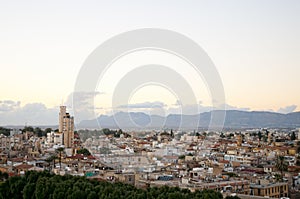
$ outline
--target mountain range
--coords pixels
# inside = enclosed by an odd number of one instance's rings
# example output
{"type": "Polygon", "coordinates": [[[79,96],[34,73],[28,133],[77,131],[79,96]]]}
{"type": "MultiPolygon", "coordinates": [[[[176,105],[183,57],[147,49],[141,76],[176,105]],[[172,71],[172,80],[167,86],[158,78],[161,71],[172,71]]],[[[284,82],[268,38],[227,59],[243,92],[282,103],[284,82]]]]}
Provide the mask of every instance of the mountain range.
{"type": "MultiPolygon", "coordinates": [[[[106,128],[139,129],[183,129],[208,128],[213,114],[220,112],[216,110],[215,111],[207,112],[195,115],[189,115],[171,114],[165,117],[157,115],[149,115],[142,112],[119,112],[110,116],[106,115],[102,115],[97,118],[98,119],[81,121],[77,126],[78,129],[87,128],[106,128]]],[[[235,128],[233,129],[242,128],[300,128],[300,112],[295,112],[287,114],[275,113],[276,112],[253,111],[246,111],[229,110],[225,111],[226,115],[223,128],[235,128]]]]}

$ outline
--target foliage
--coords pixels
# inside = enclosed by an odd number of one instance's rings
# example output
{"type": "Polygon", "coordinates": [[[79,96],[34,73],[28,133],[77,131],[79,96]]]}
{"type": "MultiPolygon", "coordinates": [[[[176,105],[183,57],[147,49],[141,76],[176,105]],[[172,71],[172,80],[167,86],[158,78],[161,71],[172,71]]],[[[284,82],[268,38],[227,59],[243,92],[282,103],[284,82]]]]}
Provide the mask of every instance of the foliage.
{"type": "Polygon", "coordinates": [[[282,180],[282,179],[281,175],[276,173],[274,176],[275,180],[278,182],[282,180]]]}
{"type": "Polygon", "coordinates": [[[300,146],[298,145],[297,149],[297,153],[300,153],[300,146]]]}
{"type": "Polygon", "coordinates": [[[23,177],[19,176],[11,177],[0,185],[0,198],[30,198],[37,199],[41,198],[45,199],[74,198],[86,199],[93,198],[112,198],[147,198],[152,199],[156,198],[169,199],[176,198],[174,199],[184,198],[188,199],[192,198],[207,199],[219,199],[223,198],[221,193],[209,190],[191,192],[186,189],[181,189],[177,187],[170,187],[164,186],[160,188],[156,187],[144,189],[139,189],[131,185],[119,183],[100,182],[93,180],[89,180],[84,177],[77,177],[68,175],[62,176],[55,175],[45,171],[41,172],[29,171],[23,177]]]}
{"type": "Polygon", "coordinates": [[[31,126],[25,126],[22,130],[23,133],[28,132],[32,132],[37,136],[39,137],[46,136],[47,133],[52,131],[52,129],[51,128],[47,128],[44,130],[43,130],[39,127],[32,128],[34,127],[31,126]]]}
{"type": "Polygon", "coordinates": [[[237,177],[239,176],[235,173],[230,172],[225,175],[228,175],[230,177],[237,177]]]}
{"type": "Polygon", "coordinates": [[[25,126],[23,130],[22,131],[22,132],[26,132],[26,131],[30,132],[34,132],[34,128],[31,126],[25,126]]]}
{"type": "Polygon", "coordinates": [[[159,134],[162,136],[171,136],[171,134],[170,134],[165,130],[161,133],[159,134]]]}
{"type": "Polygon", "coordinates": [[[86,156],[91,155],[90,151],[88,149],[84,148],[80,149],[77,151],[77,154],[82,154],[86,156]]]}
{"type": "Polygon", "coordinates": [[[188,153],[187,156],[195,156],[191,153],[188,153]]]}
{"type": "Polygon", "coordinates": [[[291,139],[292,141],[296,140],[296,136],[294,130],[291,134],[290,140],[291,139]]]}
{"type": "Polygon", "coordinates": [[[45,136],[46,135],[45,130],[44,132],[41,128],[37,127],[34,129],[34,134],[38,136],[39,137],[45,136]]]}
{"type": "Polygon", "coordinates": [[[53,155],[49,157],[44,160],[48,163],[48,169],[51,170],[51,164],[53,161],[53,168],[55,168],[55,161],[57,158],[57,156],[55,155],[53,155]]]}
{"type": "Polygon", "coordinates": [[[224,199],[240,199],[240,197],[236,196],[228,196],[224,199]]]}
{"type": "Polygon", "coordinates": [[[2,134],[6,136],[9,136],[10,134],[10,129],[2,127],[0,127],[0,134],[2,134]]]}
{"type": "Polygon", "coordinates": [[[4,172],[4,174],[1,170],[0,173],[0,181],[4,181],[8,179],[9,176],[8,173],[4,172]]]}
{"type": "Polygon", "coordinates": [[[299,166],[300,166],[300,158],[298,156],[296,160],[296,165],[299,166]]]}
{"type": "Polygon", "coordinates": [[[50,133],[52,130],[52,128],[47,128],[44,130],[45,134],[50,133]]]}
{"type": "Polygon", "coordinates": [[[260,130],[257,135],[258,135],[259,140],[261,140],[263,136],[260,130]]]}
{"type": "Polygon", "coordinates": [[[80,138],[83,142],[87,141],[85,140],[94,136],[96,137],[99,136],[103,135],[117,137],[115,138],[119,138],[122,133],[125,138],[130,137],[132,136],[127,133],[122,131],[122,129],[117,130],[113,130],[106,128],[105,128],[101,130],[80,130],[77,132],[80,137],[80,138]]]}
{"type": "MultiPolygon", "coordinates": [[[[35,128],[31,126],[26,126],[22,129],[19,129],[23,132],[21,133],[29,132],[33,132],[36,136],[40,137],[45,136],[47,136],[45,135],[53,130],[51,128],[47,128],[44,130],[40,129],[42,128],[36,127],[35,128]]],[[[10,130],[12,129],[1,127],[0,128],[0,134],[2,134],[6,136],[9,136],[10,134],[10,130]]]]}
{"type": "Polygon", "coordinates": [[[61,158],[63,151],[64,153],[64,148],[62,147],[60,147],[56,149],[56,152],[58,156],[60,168],[61,168],[61,158]]]}
{"type": "Polygon", "coordinates": [[[263,142],[267,142],[268,140],[268,138],[265,134],[263,137],[263,142]]]}
{"type": "Polygon", "coordinates": [[[275,165],[278,171],[279,170],[281,173],[281,178],[283,178],[283,172],[286,171],[287,171],[288,167],[288,166],[284,158],[284,156],[277,156],[276,159],[276,163],[275,165]]]}

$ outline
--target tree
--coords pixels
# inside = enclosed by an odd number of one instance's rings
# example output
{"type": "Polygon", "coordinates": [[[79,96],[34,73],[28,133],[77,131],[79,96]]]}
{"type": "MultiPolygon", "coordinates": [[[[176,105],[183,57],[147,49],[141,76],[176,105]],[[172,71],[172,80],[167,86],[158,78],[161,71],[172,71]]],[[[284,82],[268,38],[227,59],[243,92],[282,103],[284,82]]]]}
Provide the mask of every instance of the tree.
{"type": "Polygon", "coordinates": [[[26,132],[26,131],[30,132],[34,132],[34,128],[31,126],[25,126],[23,130],[22,131],[22,132],[26,132]]]}
{"type": "Polygon", "coordinates": [[[43,131],[42,132],[41,128],[37,127],[34,129],[34,134],[38,136],[39,137],[41,137],[45,135],[43,131]]]}
{"type": "Polygon", "coordinates": [[[257,135],[258,135],[259,140],[261,140],[262,136],[262,134],[260,130],[257,135]]]}
{"type": "Polygon", "coordinates": [[[97,195],[95,191],[93,191],[89,193],[87,197],[87,199],[93,199],[97,198],[97,195]]]}
{"type": "Polygon", "coordinates": [[[112,134],[111,130],[107,128],[103,128],[105,129],[102,129],[102,131],[105,135],[109,135],[112,134]]]}
{"type": "Polygon", "coordinates": [[[277,170],[279,170],[281,174],[281,181],[283,178],[283,172],[287,170],[288,166],[284,158],[284,156],[277,156],[276,158],[276,162],[275,167],[276,165],[277,170]]]}
{"type": "Polygon", "coordinates": [[[222,132],[221,131],[220,137],[223,138],[225,137],[224,133],[222,132]]]}
{"type": "Polygon", "coordinates": [[[240,197],[236,196],[228,196],[224,199],[240,199],[240,197]]]}
{"type": "Polygon", "coordinates": [[[2,134],[6,136],[9,136],[10,134],[10,129],[2,127],[0,127],[0,134],[2,134]]]}
{"type": "Polygon", "coordinates": [[[8,173],[0,171],[0,180],[3,181],[7,180],[9,176],[8,173]]]}
{"type": "Polygon", "coordinates": [[[5,191],[9,191],[11,193],[8,195],[12,196],[8,198],[22,198],[22,194],[20,190],[24,190],[23,189],[26,184],[26,182],[24,178],[19,178],[15,176],[10,178],[4,183],[8,183],[9,189],[5,191]]]}
{"type": "Polygon", "coordinates": [[[91,154],[88,149],[84,148],[80,149],[77,151],[77,154],[82,154],[86,156],[91,155],[91,154]]]}
{"type": "Polygon", "coordinates": [[[268,138],[265,134],[263,137],[263,142],[267,142],[268,140],[268,138]]]}
{"type": "Polygon", "coordinates": [[[170,134],[172,138],[174,138],[174,134],[172,129],[171,128],[170,134]]]}
{"type": "Polygon", "coordinates": [[[26,199],[30,199],[34,196],[35,188],[35,183],[27,183],[24,188],[23,191],[23,198],[26,199]]]}
{"type": "Polygon", "coordinates": [[[239,176],[235,173],[230,172],[225,175],[228,175],[230,177],[235,177],[239,176]]]}
{"type": "Polygon", "coordinates": [[[290,140],[291,138],[292,142],[294,140],[296,140],[296,136],[294,130],[291,134],[290,140]]]}
{"type": "Polygon", "coordinates": [[[50,133],[52,130],[52,128],[47,128],[44,130],[45,134],[50,133]]]}
{"type": "Polygon", "coordinates": [[[69,175],[62,176],[51,174],[48,172],[27,171],[24,177],[19,176],[11,177],[6,181],[0,184],[0,198],[51,198],[55,199],[62,198],[185,198],[216,199],[223,199],[222,194],[213,190],[206,190],[202,191],[196,190],[194,193],[187,189],[181,189],[178,187],[170,187],[166,186],[158,187],[150,187],[146,189],[139,189],[131,185],[120,183],[114,183],[102,182],[94,180],[90,180],[84,177],[77,177],[69,175]]]}
{"type": "Polygon", "coordinates": [[[57,152],[59,156],[59,160],[60,170],[61,168],[61,160],[62,152],[64,152],[64,148],[62,147],[60,147],[56,149],[56,154],[57,152]]]}
{"type": "Polygon", "coordinates": [[[58,158],[54,155],[51,156],[45,159],[47,160],[45,160],[48,164],[49,171],[51,171],[51,162],[53,162],[54,169],[55,167],[55,159],[56,159],[58,158]]]}
{"type": "Polygon", "coordinates": [[[35,190],[35,197],[38,199],[40,199],[49,198],[50,192],[49,182],[49,178],[45,177],[40,177],[36,183],[35,190]]]}
{"type": "Polygon", "coordinates": [[[274,176],[276,181],[278,182],[281,181],[282,178],[281,175],[276,173],[274,176]]]}

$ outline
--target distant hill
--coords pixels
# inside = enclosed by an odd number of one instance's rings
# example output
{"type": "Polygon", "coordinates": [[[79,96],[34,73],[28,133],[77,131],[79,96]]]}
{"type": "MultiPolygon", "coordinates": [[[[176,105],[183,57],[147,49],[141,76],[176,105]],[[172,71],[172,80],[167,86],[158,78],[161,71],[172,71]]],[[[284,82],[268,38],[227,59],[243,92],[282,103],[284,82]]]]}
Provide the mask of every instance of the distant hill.
{"type": "MultiPolygon", "coordinates": [[[[85,120],[81,122],[77,125],[77,128],[99,128],[99,123],[102,128],[118,128],[120,127],[128,129],[154,129],[163,127],[164,128],[170,128],[177,129],[179,126],[183,129],[194,129],[199,123],[198,127],[203,128],[207,128],[211,120],[212,112],[207,112],[195,115],[187,115],[171,114],[166,117],[155,115],[148,115],[144,113],[138,112],[132,112],[128,113],[124,112],[119,112],[112,116],[102,115],[96,119],[92,120],[85,120]]],[[[290,127],[293,128],[300,127],[300,112],[295,112],[287,114],[284,114],[272,112],[252,111],[254,112],[245,111],[227,110],[226,115],[224,127],[228,128],[286,128],[290,127]]]]}

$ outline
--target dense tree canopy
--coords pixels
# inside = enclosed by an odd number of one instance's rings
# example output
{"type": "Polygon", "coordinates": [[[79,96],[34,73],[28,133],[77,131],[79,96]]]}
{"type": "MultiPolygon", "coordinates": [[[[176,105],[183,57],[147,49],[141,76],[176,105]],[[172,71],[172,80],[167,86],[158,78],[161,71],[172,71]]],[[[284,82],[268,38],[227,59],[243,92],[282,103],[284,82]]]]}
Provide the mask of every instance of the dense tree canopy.
{"type": "Polygon", "coordinates": [[[131,137],[131,135],[127,133],[122,131],[122,129],[117,130],[113,130],[106,128],[99,130],[80,130],[76,133],[80,136],[80,138],[83,142],[87,141],[85,140],[94,136],[102,136],[100,135],[112,136],[118,138],[122,135],[126,138],[129,137],[131,137]]]}
{"type": "MultiPolygon", "coordinates": [[[[51,132],[52,130],[51,128],[47,128],[44,130],[39,127],[35,127],[35,128],[31,126],[26,126],[22,129],[20,129],[23,133],[28,132],[32,132],[37,136],[39,137],[46,136],[46,134],[51,132]]],[[[0,128],[0,134],[4,134],[5,136],[9,136],[12,129],[1,127],[0,128]]]]}
{"type": "Polygon", "coordinates": [[[6,136],[9,136],[10,134],[10,129],[2,127],[0,127],[0,134],[2,134],[6,136]]]}
{"type": "Polygon", "coordinates": [[[90,151],[88,149],[84,148],[80,149],[77,151],[77,154],[82,154],[86,156],[91,155],[90,151]]]}
{"type": "Polygon", "coordinates": [[[117,183],[101,182],[93,180],[89,180],[84,177],[76,177],[68,175],[62,176],[51,174],[48,171],[40,172],[31,171],[26,173],[26,175],[22,177],[18,176],[12,177],[0,184],[0,198],[21,198],[28,199],[26,198],[44,199],[48,198],[55,199],[68,198],[72,199],[79,198],[77,199],[104,198],[147,198],[176,199],[185,198],[189,199],[193,198],[206,199],[220,199],[223,197],[221,193],[210,190],[190,192],[189,190],[176,187],[168,187],[166,186],[158,188],[157,187],[145,189],[139,189],[133,186],[127,184],[117,183]]]}
{"type": "Polygon", "coordinates": [[[45,136],[47,136],[45,135],[53,130],[51,128],[47,128],[44,130],[39,127],[35,127],[35,128],[31,126],[25,126],[22,130],[23,133],[28,131],[29,132],[33,132],[36,136],[40,137],[45,136]]]}

